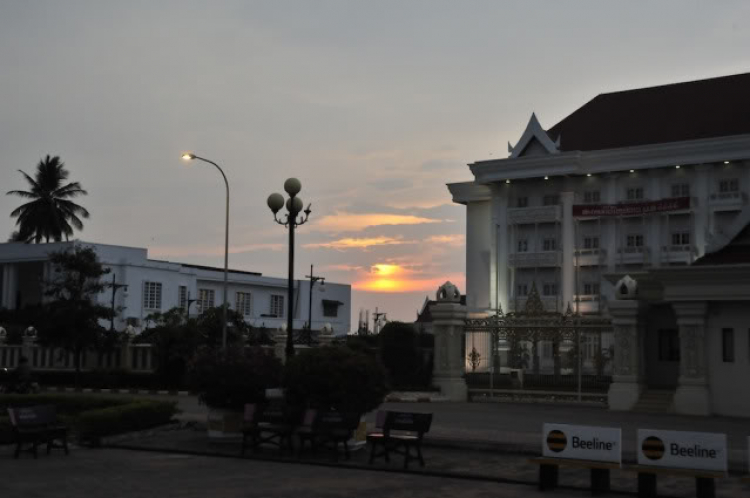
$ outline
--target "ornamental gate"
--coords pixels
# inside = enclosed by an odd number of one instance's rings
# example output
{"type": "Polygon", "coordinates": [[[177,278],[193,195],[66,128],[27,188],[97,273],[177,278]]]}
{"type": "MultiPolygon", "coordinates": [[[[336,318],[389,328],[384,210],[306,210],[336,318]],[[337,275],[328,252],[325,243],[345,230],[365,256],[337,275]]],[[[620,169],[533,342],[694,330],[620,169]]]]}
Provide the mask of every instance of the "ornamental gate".
{"type": "Polygon", "coordinates": [[[606,401],[607,392],[612,379],[612,363],[614,356],[614,336],[610,320],[602,317],[580,315],[569,309],[564,313],[546,311],[534,284],[533,284],[525,306],[521,311],[503,314],[501,309],[495,314],[485,318],[465,320],[464,356],[467,384],[471,398],[499,398],[522,399],[545,398],[599,402],[606,401]]]}

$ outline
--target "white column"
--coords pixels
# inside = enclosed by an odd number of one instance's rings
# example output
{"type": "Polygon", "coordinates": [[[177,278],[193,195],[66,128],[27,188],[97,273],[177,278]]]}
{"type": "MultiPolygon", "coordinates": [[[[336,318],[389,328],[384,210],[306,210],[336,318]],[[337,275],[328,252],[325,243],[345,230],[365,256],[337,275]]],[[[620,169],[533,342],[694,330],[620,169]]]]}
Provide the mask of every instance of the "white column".
{"type": "Polygon", "coordinates": [[[573,295],[575,290],[574,271],[574,252],[575,248],[572,209],[574,198],[574,192],[564,192],[560,194],[562,207],[562,250],[561,293],[562,297],[561,310],[563,311],[567,309],[569,302],[573,307],[573,295]]]}
{"type": "Polygon", "coordinates": [[[493,236],[494,243],[492,273],[491,305],[494,309],[498,304],[504,312],[508,312],[509,292],[509,282],[508,257],[511,238],[511,231],[508,221],[507,211],[508,207],[508,192],[504,184],[493,187],[492,192],[492,223],[494,231],[493,236]]]}
{"type": "Polygon", "coordinates": [[[18,285],[17,278],[18,271],[17,266],[18,265],[6,263],[3,267],[2,286],[3,284],[2,303],[0,303],[0,307],[4,307],[9,310],[16,309],[16,297],[18,285]]]}
{"type": "Polygon", "coordinates": [[[275,346],[274,346],[275,356],[280,359],[282,363],[286,363],[286,354],[285,352],[287,336],[286,330],[279,328],[274,335],[275,346]]]}
{"type": "MultiPolygon", "coordinates": [[[[617,249],[619,245],[618,238],[618,218],[614,217],[607,217],[605,223],[607,228],[605,232],[606,236],[600,241],[600,246],[606,250],[606,256],[607,272],[612,273],[616,272],[617,258],[618,258],[617,249]]],[[[611,173],[603,184],[603,188],[601,192],[602,203],[609,204],[613,204],[617,202],[617,175],[611,173]]]]}
{"type": "Polygon", "coordinates": [[[641,340],[638,319],[640,308],[639,302],[635,300],[612,300],[609,304],[609,310],[612,317],[615,345],[613,368],[613,380],[609,390],[609,406],[611,410],[631,410],[639,399],[642,389],[641,340]]]}
{"type": "Polygon", "coordinates": [[[441,388],[441,393],[448,399],[452,401],[467,401],[467,388],[463,376],[465,372],[465,361],[461,353],[467,309],[454,299],[441,299],[441,291],[445,285],[438,292],[438,302],[432,307],[433,323],[433,331],[435,338],[434,353],[433,382],[441,388]]]}
{"type": "Polygon", "coordinates": [[[490,201],[467,202],[466,251],[466,265],[467,305],[470,311],[477,312],[484,312],[492,306],[490,301],[491,275],[490,255],[492,251],[491,246],[491,232],[492,222],[490,210],[490,201]]]}
{"type": "Polygon", "coordinates": [[[710,166],[706,165],[699,165],[695,167],[695,175],[690,187],[691,191],[692,203],[697,204],[693,206],[694,218],[695,225],[693,230],[694,240],[691,241],[697,250],[696,257],[701,257],[705,252],[709,230],[709,220],[712,215],[709,211],[709,201],[710,191],[713,187],[710,185],[710,166]]]}
{"type": "Polygon", "coordinates": [[[707,382],[706,341],[706,316],[707,306],[706,302],[698,301],[696,302],[677,302],[672,304],[677,318],[680,340],[680,373],[678,385],[674,399],[675,409],[677,413],[696,415],[711,415],[710,395],[707,382]]]}

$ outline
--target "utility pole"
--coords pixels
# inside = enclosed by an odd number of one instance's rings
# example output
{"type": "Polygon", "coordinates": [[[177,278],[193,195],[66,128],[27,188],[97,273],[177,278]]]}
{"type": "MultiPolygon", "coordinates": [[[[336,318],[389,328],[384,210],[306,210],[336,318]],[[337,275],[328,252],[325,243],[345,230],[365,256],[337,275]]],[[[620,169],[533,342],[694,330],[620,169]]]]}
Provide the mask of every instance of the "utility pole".
{"type": "Polygon", "coordinates": [[[114,332],[115,303],[115,299],[117,290],[121,288],[127,289],[128,285],[124,284],[116,284],[116,275],[113,271],[112,280],[112,295],[111,310],[112,312],[110,328],[110,332],[114,332]]]}
{"type": "Polygon", "coordinates": [[[313,270],[313,265],[311,265],[310,275],[305,276],[310,280],[309,296],[308,319],[307,326],[308,324],[308,329],[311,333],[312,327],[312,298],[313,288],[316,282],[321,281],[321,286],[324,285],[325,277],[315,276],[313,270]]]}

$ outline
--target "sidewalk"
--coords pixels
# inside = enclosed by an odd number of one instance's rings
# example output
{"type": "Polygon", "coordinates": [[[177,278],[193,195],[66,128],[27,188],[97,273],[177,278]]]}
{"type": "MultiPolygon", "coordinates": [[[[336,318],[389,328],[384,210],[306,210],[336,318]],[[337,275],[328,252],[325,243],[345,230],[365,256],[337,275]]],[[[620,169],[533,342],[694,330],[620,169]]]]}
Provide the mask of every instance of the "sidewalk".
{"type": "MultiPolygon", "coordinates": [[[[369,450],[362,444],[351,453],[351,460],[345,461],[342,453],[336,462],[332,453],[322,451],[316,454],[306,452],[301,455],[281,455],[276,448],[263,448],[256,453],[247,452],[245,460],[280,462],[297,465],[334,467],[349,470],[365,470],[375,472],[390,472],[465,479],[469,481],[484,481],[536,485],[538,477],[538,467],[528,462],[528,455],[474,448],[471,441],[452,440],[454,447],[446,447],[439,437],[434,437],[422,448],[427,467],[421,469],[417,462],[412,462],[408,470],[403,470],[403,456],[393,455],[389,464],[378,458],[374,464],[369,464],[369,450]]],[[[193,423],[121,438],[115,438],[105,442],[105,447],[164,453],[207,456],[236,459],[240,459],[240,442],[213,443],[209,441],[204,426],[193,423]]],[[[659,495],[670,497],[695,497],[695,479],[683,477],[659,476],[659,495]]],[[[728,478],[716,480],[717,497],[741,497],[750,495],[750,484],[742,483],[737,475],[732,475],[728,478]]],[[[587,470],[565,468],[560,471],[560,487],[583,490],[588,489],[590,476],[587,470]]],[[[625,470],[613,470],[611,476],[612,493],[637,493],[637,478],[635,473],[625,470]]],[[[466,487],[473,486],[468,481],[466,487]]]]}

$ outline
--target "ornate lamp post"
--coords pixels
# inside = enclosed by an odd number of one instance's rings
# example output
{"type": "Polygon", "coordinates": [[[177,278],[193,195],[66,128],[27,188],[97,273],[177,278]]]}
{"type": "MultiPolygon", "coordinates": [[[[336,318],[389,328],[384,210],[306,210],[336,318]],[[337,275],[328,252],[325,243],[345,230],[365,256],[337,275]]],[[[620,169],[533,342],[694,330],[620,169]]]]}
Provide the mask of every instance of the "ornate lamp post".
{"type": "Polygon", "coordinates": [[[311,212],[310,205],[303,211],[304,203],[297,195],[301,190],[301,182],[295,178],[288,178],[284,184],[284,189],[289,196],[285,201],[282,194],[274,193],[268,197],[267,203],[274,215],[274,220],[279,224],[289,228],[289,255],[288,288],[287,333],[286,346],[286,357],[288,358],[294,355],[293,336],[293,283],[294,261],[294,229],[307,221],[311,212]],[[286,216],[281,218],[277,216],[278,212],[286,205],[287,212],[286,216]],[[304,212],[304,217],[299,214],[304,212]]]}
{"type": "Polygon", "coordinates": [[[224,180],[226,189],[226,205],[225,228],[225,243],[224,266],[223,298],[222,321],[222,350],[226,352],[227,346],[227,310],[228,288],[228,241],[229,219],[229,187],[227,178],[220,166],[211,160],[200,157],[190,153],[185,153],[181,158],[187,161],[192,160],[198,160],[215,166],[221,174],[224,180]]]}

